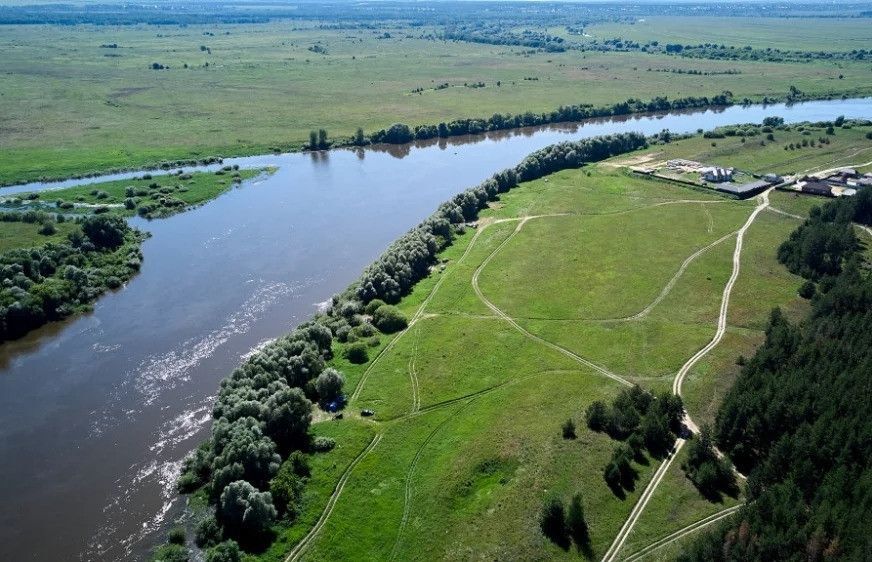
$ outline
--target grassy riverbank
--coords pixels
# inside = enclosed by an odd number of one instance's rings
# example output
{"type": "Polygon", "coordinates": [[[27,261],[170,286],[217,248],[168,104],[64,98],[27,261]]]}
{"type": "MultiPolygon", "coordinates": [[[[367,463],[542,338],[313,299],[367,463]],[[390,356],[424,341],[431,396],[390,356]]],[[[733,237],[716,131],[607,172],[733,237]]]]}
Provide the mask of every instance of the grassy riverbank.
{"type": "Polygon", "coordinates": [[[242,169],[226,166],[215,172],[180,173],[159,175],[144,174],[130,179],[90,184],[61,189],[19,194],[7,198],[2,204],[11,208],[37,208],[43,210],[53,210],[67,214],[107,214],[123,216],[139,215],[145,218],[166,218],[213,199],[235,186],[264,172],[271,172],[271,169],[242,169]]]}
{"type": "Polygon", "coordinates": [[[871,94],[868,65],[852,61],[796,63],[694,60],[634,52],[533,52],[523,47],[486,45],[421,38],[439,30],[394,24],[377,33],[361,29],[334,30],[278,22],[258,25],[158,26],[128,27],[98,26],[56,27],[4,26],[0,38],[6,56],[0,62],[0,145],[0,183],[8,184],[45,177],[58,178],[119,168],[138,168],[170,160],[262,153],[302,148],[310,130],[324,128],[332,138],[349,138],[359,126],[369,133],[400,121],[412,126],[466,118],[487,118],[496,113],[546,112],[568,104],[608,105],[631,98],[714,96],[729,89],[736,99],[784,98],[792,85],[811,97],[871,94]],[[679,68],[713,72],[708,76],[655,71],[679,68]],[[169,70],[151,70],[155,61],[169,70]],[[717,74],[732,69],[739,74],[717,74]]]}

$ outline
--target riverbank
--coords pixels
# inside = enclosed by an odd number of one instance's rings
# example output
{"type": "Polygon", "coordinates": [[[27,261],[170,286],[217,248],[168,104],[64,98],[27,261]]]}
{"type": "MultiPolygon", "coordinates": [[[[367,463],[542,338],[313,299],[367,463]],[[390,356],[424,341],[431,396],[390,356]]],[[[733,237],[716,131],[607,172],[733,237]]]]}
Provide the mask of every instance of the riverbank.
{"type": "MultiPolygon", "coordinates": [[[[131,217],[131,224],[154,234],[143,245],[143,269],[124,290],[103,295],[92,312],[65,323],[56,323],[0,348],[0,455],[7,460],[0,494],[10,498],[8,517],[0,516],[0,540],[15,558],[61,559],[73,552],[86,559],[145,559],[183,507],[173,488],[182,458],[209,436],[212,403],[221,378],[272,339],[309,318],[330,295],[342,292],[390,243],[431,214],[438,204],[547,145],[624,131],[692,133],[701,128],[759,121],[775,114],[789,122],[830,120],[841,114],[858,117],[870,114],[869,101],[811,102],[794,106],[740,107],[624,119],[593,120],[577,126],[556,126],[411,144],[306,154],[269,155],[224,161],[242,168],[278,167],[252,189],[232,189],[209,204],[158,222],[131,217]],[[47,526],[54,529],[49,541],[43,532],[47,526]]],[[[326,455],[318,490],[332,491],[331,452],[326,455]]],[[[727,154],[741,146],[738,136],[718,140],[717,150],[727,154]]],[[[349,448],[369,442],[366,433],[353,433],[349,448]]],[[[57,188],[56,183],[28,187],[28,191],[57,188]]],[[[808,158],[813,152],[784,152],[779,153],[808,158]]]]}

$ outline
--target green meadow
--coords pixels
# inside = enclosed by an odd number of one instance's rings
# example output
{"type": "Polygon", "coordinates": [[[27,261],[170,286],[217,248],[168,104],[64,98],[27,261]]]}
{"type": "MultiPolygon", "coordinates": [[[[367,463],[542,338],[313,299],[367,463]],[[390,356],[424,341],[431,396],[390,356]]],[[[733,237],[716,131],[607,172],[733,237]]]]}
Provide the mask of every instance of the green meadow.
{"type": "Polygon", "coordinates": [[[125,216],[140,215],[147,218],[164,218],[209,201],[244,181],[270,170],[233,169],[228,166],[218,171],[155,175],[147,174],[129,179],[95,183],[60,189],[18,194],[8,198],[7,205],[15,205],[18,200],[27,200],[30,206],[70,214],[110,213],[125,216]]]}
{"type": "Polygon", "coordinates": [[[168,160],[249,154],[301,148],[311,130],[325,128],[332,138],[347,138],[360,127],[369,132],[400,122],[415,125],[502,113],[545,112],[567,104],[604,105],[633,98],[712,96],[729,89],[737,99],[761,100],[765,96],[783,97],[792,85],[811,96],[871,94],[869,66],[860,62],[771,63],[694,60],[645,53],[531,52],[525,48],[428,39],[438,29],[401,25],[379,29],[319,29],[316,24],[287,21],[253,25],[129,26],[3,26],[0,36],[0,147],[0,184],[149,165],[168,160]],[[736,74],[695,75],[657,70],[740,71],[736,74]],[[170,69],[153,70],[154,63],[170,69]]]}
{"type": "MultiPolygon", "coordinates": [[[[408,330],[372,342],[367,363],[353,366],[342,358],[342,344],[336,344],[334,365],[345,372],[350,403],[343,420],[320,419],[313,431],[337,438],[337,449],[318,458],[335,480],[355,460],[329,513],[301,551],[303,560],[325,560],[350,557],[361,560],[502,558],[531,560],[580,557],[574,547],[564,550],[548,541],[539,531],[538,514],[545,499],[581,493],[591,536],[589,557],[598,558],[606,551],[660,462],[650,457],[633,465],[638,475],[635,488],[624,497],[615,496],[601,476],[616,442],[586,428],[583,411],[593,400],[611,400],[623,386],[602,373],[602,369],[655,392],[669,389],[676,370],[714,336],[723,288],[731,272],[736,230],[745,222],[756,204],[629,174],[619,159],[562,172],[517,187],[482,213],[480,219],[441,254],[439,264],[397,305],[412,320],[408,330]],[[564,440],[559,427],[568,418],[576,423],[577,438],[564,440]],[[363,408],[374,410],[372,419],[358,416],[363,408]]],[[[809,305],[796,295],[801,282],[776,261],[776,249],[798,223],[796,219],[765,210],[746,233],[739,278],[730,298],[727,333],[719,345],[690,371],[682,392],[689,414],[700,424],[709,423],[738,372],[737,357],[750,356],[761,341],[771,308],[779,305],[791,317],[800,318],[809,305]]],[[[741,497],[706,500],[683,474],[680,457],[671,466],[620,554],[626,557],[658,539],[739,502],[741,497]]],[[[278,527],[279,541],[266,554],[251,560],[278,560],[292,548],[325,505],[330,475],[321,480],[304,506],[305,516],[291,527],[278,527]]],[[[696,138],[650,148],[690,158],[702,147],[696,138]]],[[[773,193],[772,204],[807,212],[812,203],[794,204],[791,194],[773,193]]],[[[785,167],[785,151],[760,154],[767,165],[785,167]]],[[[654,560],[671,552],[671,545],[651,556],[654,560]]],[[[739,149],[748,166],[761,165],[739,149]]]]}

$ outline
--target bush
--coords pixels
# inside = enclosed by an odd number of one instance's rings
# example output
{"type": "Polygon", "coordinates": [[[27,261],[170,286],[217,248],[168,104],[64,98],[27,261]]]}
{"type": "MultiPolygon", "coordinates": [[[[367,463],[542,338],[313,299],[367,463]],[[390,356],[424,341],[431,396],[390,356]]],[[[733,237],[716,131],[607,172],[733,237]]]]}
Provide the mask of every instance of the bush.
{"type": "Polygon", "coordinates": [[[369,315],[373,315],[378,308],[386,304],[383,300],[376,298],[367,303],[364,308],[364,312],[369,315]]]}
{"type": "Polygon", "coordinates": [[[287,460],[282,466],[278,473],[271,481],[269,489],[278,512],[282,516],[291,522],[298,515],[304,487],[304,479],[296,472],[294,464],[291,460],[287,460]]]}
{"type": "Polygon", "coordinates": [[[317,452],[327,452],[331,450],[335,447],[335,441],[333,438],[320,436],[314,438],[312,445],[313,450],[317,452]]]}
{"type": "Polygon", "coordinates": [[[229,540],[215,546],[206,553],[206,562],[242,562],[242,554],[238,545],[235,541],[229,540]]]}
{"type": "Polygon", "coordinates": [[[816,289],[814,283],[810,281],[806,281],[800,288],[798,292],[799,296],[805,299],[811,299],[815,295],[816,289]]]}
{"type": "Polygon", "coordinates": [[[208,548],[220,543],[223,537],[221,529],[217,521],[214,516],[210,516],[200,521],[195,530],[195,544],[201,548],[208,548]]]}
{"type": "Polygon", "coordinates": [[[382,333],[389,334],[399,331],[407,327],[408,323],[406,317],[394,306],[385,304],[376,309],[373,315],[373,323],[382,333]]]}
{"type": "Polygon", "coordinates": [[[563,424],[562,429],[562,435],[564,439],[576,439],[576,428],[574,423],[572,419],[570,418],[563,424]]]}
{"type": "Polygon", "coordinates": [[[218,506],[218,516],[226,531],[230,536],[248,539],[256,539],[264,534],[269,530],[277,515],[270,492],[260,492],[249,483],[243,480],[230,483],[222,492],[218,506]]]}
{"type": "Polygon", "coordinates": [[[344,383],[344,378],[340,372],[332,368],[327,368],[318,376],[315,382],[315,386],[320,400],[327,402],[332,401],[341,396],[342,390],[344,383]]]}
{"type": "Polygon", "coordinates": [[[566,525],[570,536],[577,546],[581,548],[589,544],[590,539],[588,526],[585,517],[582,502],[581,494],[575,494],[570,503],[567,515],[566,525]]]}
{"type": "Polygon", "coordinates": [[[589,429],[597,432],[604,431],[610,424],[609,414],[608,409],[605,403],[601,401],[595,401],[586,409],[586,419],[589,429]]]}
{"type": "Polygon", "coordinates": [[[184,528],[178,527],[173,527],[168,533],[168,542],[171,544],[183,545],[186,540],[186,533],[184,528]]]}
{"type": "Polygon", "coordinates": [[[57,230],[53,222],[47,222],[42,225],[38,231],[42,235],[51,235],[56,234],[57,230]]]}
{"type": "Polygon", "coordinates": [[[366,344],[362,342],[356,342],[347,346],[344,353],[346,358],[352,363],[357,364],[361,364],[368,361],[368,350],[366,344]]]}

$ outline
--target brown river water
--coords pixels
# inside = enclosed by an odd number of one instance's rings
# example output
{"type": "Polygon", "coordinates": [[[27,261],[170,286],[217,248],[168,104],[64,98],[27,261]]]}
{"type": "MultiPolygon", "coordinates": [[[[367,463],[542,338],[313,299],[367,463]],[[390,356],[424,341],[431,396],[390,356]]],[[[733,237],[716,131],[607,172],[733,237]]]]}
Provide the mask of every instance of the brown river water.
{"type": "MultiPolygon", "coordinates": [[[[0,560],[120,560],[145,558],[184,506],[172,489],[184,456],[207,435],[212,401],[222,378],[262,344],[286,332],[314,313],[318,305],[346,287],[391,241],[429,215],[445,199],[520,161],[528,153],[553,143],[616,132],[635,131],[652,134],[666,128],[678,133],[734,123],[760,122],[765,116],[778,115],[790,122],[832,119],[839,116],[872,118],[872,98],[785,105],[756,106],[601,120],[389,147],[226,159],[225,164],[278,167],[276,174],[252,180],[202,207],[168,219],[130,222],[154,235],[144,243],[142,272],[125,287],[98,300],[91,314],[44,328],[19,341],[0,345],[0,496],[5,500],[0,516],[0,560]]],[[[117,173],[106,177],[1,189],[0,195],[134,176],[117,173]]]]}

